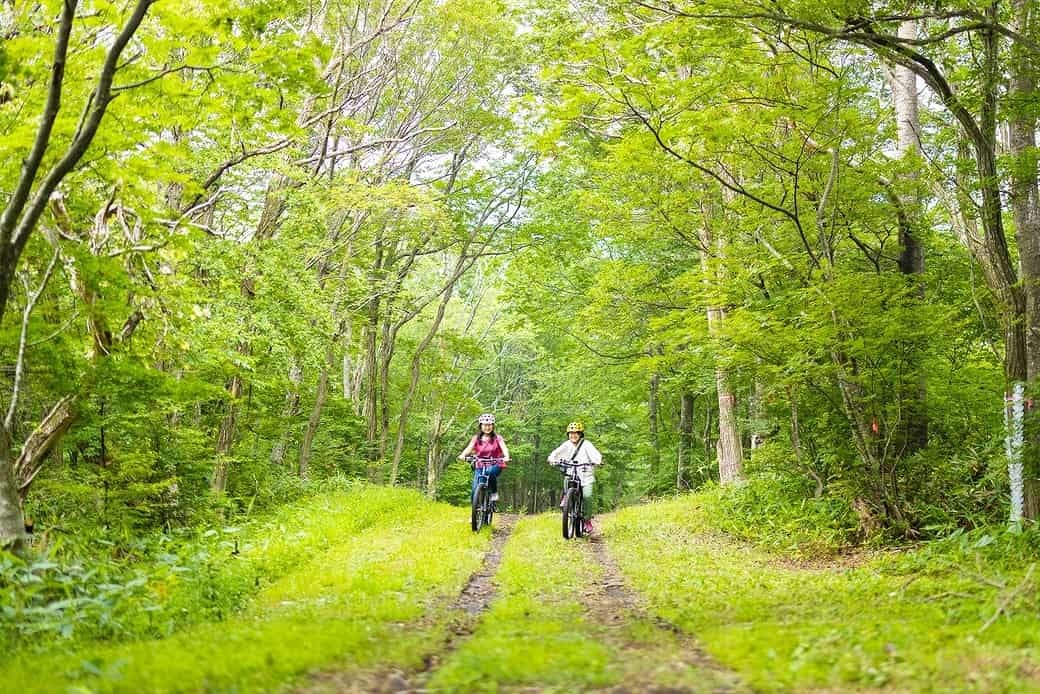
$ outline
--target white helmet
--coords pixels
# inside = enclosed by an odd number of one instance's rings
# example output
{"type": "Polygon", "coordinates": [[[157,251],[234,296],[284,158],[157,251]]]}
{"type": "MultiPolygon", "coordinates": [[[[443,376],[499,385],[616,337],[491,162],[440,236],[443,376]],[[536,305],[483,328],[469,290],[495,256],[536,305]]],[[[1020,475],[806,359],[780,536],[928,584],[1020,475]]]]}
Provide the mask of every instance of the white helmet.
{"type": "Polygon", "coordinates": [[[490,413],[481,414],[478,418],[478,424],[486,424],[495,425],[495,416],[490,413]]]}

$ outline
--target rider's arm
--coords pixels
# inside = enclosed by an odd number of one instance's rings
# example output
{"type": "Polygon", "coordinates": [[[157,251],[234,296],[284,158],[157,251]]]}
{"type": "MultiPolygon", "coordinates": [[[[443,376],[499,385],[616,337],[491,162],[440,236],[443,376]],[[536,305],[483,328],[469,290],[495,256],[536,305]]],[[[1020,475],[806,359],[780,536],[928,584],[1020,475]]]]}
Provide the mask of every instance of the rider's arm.
{"type": "Polygon", "coordinates": [[[592,443],[586,440],[583,449],[585,455],[588,462],[593,465],[601,465],[603,461],[601,453],[595,447],[592,443]]]}
{"type": "Polygon", "coordinates": [[[564,456],[563,451],[565,447],[567,442],[565,442],[549,454],[547,460],[549,464],[553,464],[557,460],[561,459],[564,456]]]}
{"type": "Polygon", "coordinates": [[[499,444],[501,448],[503,457],[503,462],[507,464],[510,460],[510,454],[507,446],[505,440],[501,437],[499,437],[499,444]]]}
{"type": "Polygon", "coordinates": [[[474,436],[469,443],[462,453],[459,454],[458,459],[463,460],[470,455],[476,442],[476,437],[474,436]]]}

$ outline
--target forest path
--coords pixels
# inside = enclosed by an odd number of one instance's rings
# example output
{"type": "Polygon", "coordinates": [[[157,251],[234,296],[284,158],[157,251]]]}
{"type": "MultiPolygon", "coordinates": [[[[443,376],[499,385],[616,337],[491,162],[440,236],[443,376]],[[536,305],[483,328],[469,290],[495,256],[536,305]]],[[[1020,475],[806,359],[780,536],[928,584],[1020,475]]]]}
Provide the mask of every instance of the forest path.
{"type": "MultiPolygon", "coordinates": [[[[494,524],[491,528],[492,538],[479,570],[472,575],[451,606],[444,637],[435,650],[422,655],[423,666],[421,670],[408,672],[399,668],[385,668],[361,672],[354,670],[331,670],[313,674],[290,690],[295,693],[317,694],[322,693],[398,693],[426,691],[425,683],[443,660],[450,656],[466,638],[472,634],[483,613],[488,609],[496,594],[494,579],[501,561],[503,550],[519,517],[515,514],[500,513],[495,516],[494,524]]],[[[429,624],[416,624],[417,629],[437,627],[429,624]]],[[[437,617],[430,616],[432,622],[438,621],[437,617]]]]}
{"type": "Polygon", "coordinates": [[[316,676],[302,692],[446,692],[488,690],[511,692],[595,691],[600,692],[749,692],[737,675],[710,659],[693,638],[647,611],[642,597],[629,588],[608,549],[606,539],[600,535],[569,541],[560,539],[556,514],[521,519],[503,514],[496,518],[493,538],[479,571],[473,574],[452,605],[448,626],[436,646],[422,657],[422,667],[409,671],[397,668],[316,676]],[[521,531],[512,533],[519,520],[521,531]]]}
{"type": "Polygon", "coordinates": [[[742,684],[737,674],[724,668],[707,655],[694,638],[659,617],[651,616],[645,608],[643,598],[628,586],[601,533],[595,532],[589,537],[578,541],[591,562],[599,568],[599,576],[589,583],[582,600],[586,618],[598,627],[602,639],[620,656],[613,665],[620,674],[620,682],[602,691],[621,692],[742,692],[751,691],[742,684]]]}

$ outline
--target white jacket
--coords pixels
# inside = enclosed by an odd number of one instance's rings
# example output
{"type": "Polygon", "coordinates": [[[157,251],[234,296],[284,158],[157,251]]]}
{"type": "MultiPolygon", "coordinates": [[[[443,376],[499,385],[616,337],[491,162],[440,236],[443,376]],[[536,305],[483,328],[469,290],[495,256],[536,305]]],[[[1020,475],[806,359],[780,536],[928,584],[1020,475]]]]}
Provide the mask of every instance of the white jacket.
{"type": "MultiPolygon", "coordinates": [[[[583,440],[574,462],[585,464],[577,469],[582,485],[591,483],[595,481],[594,467],[602,464],[602,455],[589,440],[583,440]]],[[[566,440],[548,456],[548,461],[552,463],[559,461],[570,461],[574,456],[576,445],[571,443],[570,439],[566,440]]]]}

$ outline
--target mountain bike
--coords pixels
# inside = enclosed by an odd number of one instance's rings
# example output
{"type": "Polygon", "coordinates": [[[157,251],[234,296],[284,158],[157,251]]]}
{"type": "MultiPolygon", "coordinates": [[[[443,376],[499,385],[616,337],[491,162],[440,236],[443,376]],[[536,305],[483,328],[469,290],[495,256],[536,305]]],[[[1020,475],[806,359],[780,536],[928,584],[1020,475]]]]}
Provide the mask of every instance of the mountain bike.
{"type": "Polygon", "coordinates": [[[555,461],[555,465],[564,473],[564,486],[561,504],[562,518],[562,531],[564,539],[570,539],[574,537],[582,537],[585,532],[584,524],[585,516],[584,501],[578,469],[587,465],[586,463],[576,463],[569,461],[555,461]]]}
{"type": "Polygon", "coordinates": [[[491,494],[488,489],[489,475],[483,474],[483,470],[493,465],[501,464],[504,460],[503,458],[480,458],[471,456],[467,458],[472,468],[477,472],[477,484],[471,502],[471,527],[474,532],[478,532],[483,526],[491,524],[495,508],[495,503],[491,498],[491,494]]]}

